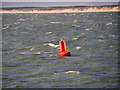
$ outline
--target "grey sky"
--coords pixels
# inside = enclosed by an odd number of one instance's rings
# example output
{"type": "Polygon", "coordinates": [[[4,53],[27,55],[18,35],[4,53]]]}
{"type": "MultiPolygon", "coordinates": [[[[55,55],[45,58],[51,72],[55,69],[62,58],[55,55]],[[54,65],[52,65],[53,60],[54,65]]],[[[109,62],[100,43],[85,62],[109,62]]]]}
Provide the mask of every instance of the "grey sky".
{"type": "Polygon", "coordinates": [[[5,2],[119,2],[120,0],[0,0],[0,1],[5,2]]]}

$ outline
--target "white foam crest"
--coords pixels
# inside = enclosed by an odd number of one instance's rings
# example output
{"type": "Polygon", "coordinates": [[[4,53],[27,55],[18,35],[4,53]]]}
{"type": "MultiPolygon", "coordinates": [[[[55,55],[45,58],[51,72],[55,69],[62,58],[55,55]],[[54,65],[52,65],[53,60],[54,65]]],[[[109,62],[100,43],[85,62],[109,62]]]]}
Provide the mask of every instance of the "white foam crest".
{"type": "Polygon", "coordinates": [[[117,25],[119,24],[115,24],[113,25],[117,25]]]}
{"type": "Polygon", "coordinates": [[[9,25],[3,28],[1,29],[5,29],[9,28],[9,25]]]}
{"type": "MultiPolygon", "coordinates": [[[[29,33],[27,32],[20,32],[24,34],[29,33]]],[[[15,29],[15,28],[14,27],[14,29],[15,29]]],[[[17,28],[16,27],[16,29],[17,29],[17,28]]]]}
{"type": "Polygon", "coordinates": [[[72,38],[72,40],[77,40],[79,38],[72,38]]]}
{"type": "Polygon", "coordinates": [[[68,74],[79,74],[81,72],[77,71],[68,71],[64,73],[68,74]]]}
{"type": "Polygon", "coordinates": [[[76,14],[69,14],[69,16],[74,16],[76,14]]]}
{"type": "Polygon", "coordinates": [[[31,48],[30,49],[30,50],[34,50],[36,48],[33,47],[31,48]]]}
{"type": "Polygon", "coordinates": [[[30,27],[29,30],[32,30],[30,27]]]}
{"type": "Polygon", "coordinates": [[[46,34],[51,34],[53,32],[46,32],[46,34]]]}
{"type": "Polygon", "coordinates": [[[14,23],[15,25],[20,23],[21,22],[16,22],[14,23]]]}
{"type": "Polygon", "coordinates": [[[10,26],[10,24],[4,24],[4,26],[10,26]]]}
{"type": "Polygon", "coordinates": [[[101,39],[98,41],[102,42],[106,42],[108,40],[101,40],[101,39]]]}
{"type": "Polygon", "coordinates": [[[47,43],[49,44],[42,44],[44,45],[48,45],[55,48],[60,46],[61,45],[56,45],[52,43],[47,43]]]}
{"type": "Polygon", "coordinates": [[[105,25],[112,25],[112,22],[108,23],[105,25]]]}
{"type": "Polygon", "coordinates": [[[40,55],[42,53],[38,52],[34,52],[36,53],[33,53],[33,55],[40,55]]]}
{"type": "Polygon", "coordinates": [[[67,14],[63,14],[66,16],[67,16],[67,14]]]}
{"type": "Polygon", "coordinates": [[[103,38],[104,36],[103,35],[99,35],[99,36],[96,37],[98,38],[103,38]]]}
{"type": "Polygon", "coordinates": [[[62,22],[49,22],[53,24],[61,23],[62,22]]]}
{"type": "Polygon", "coordinates": [[[111,37],[115,37],[117,35],[108,35],[111,37]]]}
{"type": "Polygon", "coordinates": [[[30,54],[30,52],[20,52],[22,53],[18,53],[21,54],[30,54]]]}
{"type": "Polygon", "coordinates": [[[13,29],[18,29],[20,27],[16,27],[13,29]]]}
{"type": "Polygon", "coordinates": [[[78,22],[76,19],[74,21],[75,23],[78,22]]]}
{"type": "Polygon", "coordinates": [[[42,53],[38,52],[33,52],[35,53],[31,52],[20,52],[19,54],[23,55],[27,55],[31,54],[36,55],[40,55],[42,53]]]}
{"type": "Polygon", "coordinates": [[[80,27],[80,25],[71,25],[74,27],[80,27]]]}
{"type": "Polygon", "coordinates": [[[84,33],[81,33],[81,35],[84,35],[84,33]]]}
{"type": "Polygon", "coordinates": [[[112,45],[108,47],[112,48],[115,46],[112,45]]]}
{"type": "Polygon", "coordinates": [[[32,29],[28,27],[25,29],[31,30],[32,30],[32,29]]]}
{"type": "Polygon", "coordinates": [[[83,47],[75,47],[75,49],[79,50],[83,47]]]}
{"type": "Polygon", "coordinates": [[[87,30],[91,30],[88,28],[86,29],[85,30],[89,31],[87,30]]]}
{"type": "Polygon", "coordinates": [[[69,71],[65,72],[62,72],[54,73],[54,75],[58,75],[67,74],[77,74],[77,75],[81,72],[77,71],[69,71]]]}
{"type": "Polygon", "coordinates": [[[18,19],[21,21],[25,21],[25,19],[18,19]]]}

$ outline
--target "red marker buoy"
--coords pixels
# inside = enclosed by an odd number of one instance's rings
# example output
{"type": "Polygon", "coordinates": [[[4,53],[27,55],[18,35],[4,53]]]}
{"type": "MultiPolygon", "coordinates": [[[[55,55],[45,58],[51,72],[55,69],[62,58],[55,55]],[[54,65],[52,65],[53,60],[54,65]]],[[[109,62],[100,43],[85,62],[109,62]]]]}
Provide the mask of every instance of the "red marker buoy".
{"type": "Polygon", "coordinates": [[[63,41],[59,41],[60,47],[60,53],[58,53],[58,56],[71,56],[70,51],[67,50],[65,40],[61,40],[63,41]]]}

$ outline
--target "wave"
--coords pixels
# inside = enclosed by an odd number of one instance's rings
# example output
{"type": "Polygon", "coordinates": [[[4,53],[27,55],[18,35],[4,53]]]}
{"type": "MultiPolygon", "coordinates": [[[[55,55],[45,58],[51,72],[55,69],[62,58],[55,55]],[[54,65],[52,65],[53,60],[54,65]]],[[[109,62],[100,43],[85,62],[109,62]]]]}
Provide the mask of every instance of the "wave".
{"type": "Polygon", "coordinates": [[[53,32],[46,32],[46,34],[51,34],[53,32]]]}
{"type": "Polygon", "coordinates": [[[75,47],[75,49],[79,50],[83,47],[75,47]]]}
{"type": "Polygon", "coordinates": [[[68,74],[79,74],[81,72],[77,71],[68,71],[64,73],[68,74]]]}
{"type": "Polygon", "coordinates": [[[112,25],[112,22],[110,22],[105,25],[112,25]]]}
{"type": "Polygon", "coordinates": [[[88,28],[86,29],[85,30],[89,31],[87,30],[91,30],[88,28]]]}
{"type": "Polygon", "coordinates": [[[42,45],[46,45],[56,48],[60,46],[61,45],[56,45],[52,43],[47,43],[49,44],[44,44],[42,45]]]}
{"type": "Polygon", "coordinates": [[[79,38],[72,38],[72,40],[77,40],[79,38]]]}
{"type": "Polygon", "coordinates": [[[33,55],[40,55],[42,53],[38,52],[33,52],[35,53],[31,52],[21,52],[18,54],[24,55],[28,55],[32,54],[33,55]]]}
{"type": "Polygon", "coordinates": [[[62,23],[60,22],[51,22],[49,23],[55,24],[62,23]]]}
{"type": "Polygon", "coordinates": [[[80,25],[72,25],[72,27],[80,27],[80,25]]]}

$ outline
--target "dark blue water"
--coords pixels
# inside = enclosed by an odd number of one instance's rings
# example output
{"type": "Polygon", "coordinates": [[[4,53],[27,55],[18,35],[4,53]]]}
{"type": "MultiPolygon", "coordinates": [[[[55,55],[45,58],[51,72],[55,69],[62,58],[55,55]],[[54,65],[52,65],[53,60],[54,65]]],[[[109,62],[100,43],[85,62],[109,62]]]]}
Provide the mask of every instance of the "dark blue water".
{"type": "Polygon", "coordinates": [[[69,87],[69,88],[73,87],[86,88],[113,88],[118,87],[118,13],[112,12],[106,12],[102,13],[74,13],[44,14],[3,14],[2,19],[2,35],[3,41],[2,39],[3,57],[3,87],[12,88],[22,87],[31,88],[54,88],[58,87],[63,88],[69,87]],[[68,51],[71,51],[71,57],[58,57],[57,55],[59,52],[59,42],[61,38],[66,41],[68,51]]]}

